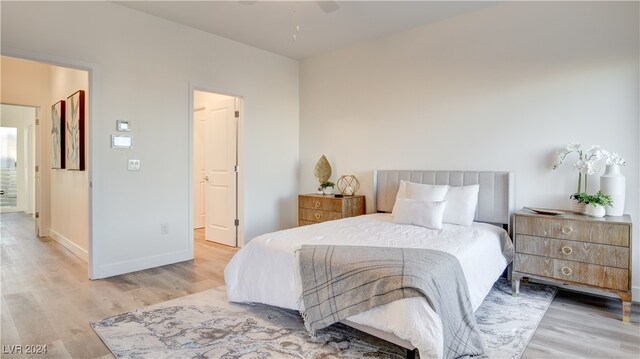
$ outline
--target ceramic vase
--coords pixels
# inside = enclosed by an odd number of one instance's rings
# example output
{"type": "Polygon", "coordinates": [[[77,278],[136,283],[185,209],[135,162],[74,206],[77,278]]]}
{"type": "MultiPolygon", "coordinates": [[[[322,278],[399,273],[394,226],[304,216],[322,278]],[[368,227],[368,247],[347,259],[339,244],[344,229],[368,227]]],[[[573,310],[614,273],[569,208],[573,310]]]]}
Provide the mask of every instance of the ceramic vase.
{"type": "Polygon", "coordinates": [[[606,206],[605,211],[607,216],[622,216],[624,212],[625,200],[625,194],[626,178],[621,174],[620,165],[611,164],[606,166],[605,172],[600,179],[600,190],[611,197],[613,202],[613,206],[606,206]]]}
{"type": "Polygon", "coordinates": [[[592,217],[604,217],[606,212],[604,207],[601,205],[597,205],[587,204],[585,210],[585,214],[592,217]]]}
{"type": "Polygon", "coordinates": [[[322,190],[323,194],[328,195],[333,194],[333,187],[326,187],[322,190]]]}

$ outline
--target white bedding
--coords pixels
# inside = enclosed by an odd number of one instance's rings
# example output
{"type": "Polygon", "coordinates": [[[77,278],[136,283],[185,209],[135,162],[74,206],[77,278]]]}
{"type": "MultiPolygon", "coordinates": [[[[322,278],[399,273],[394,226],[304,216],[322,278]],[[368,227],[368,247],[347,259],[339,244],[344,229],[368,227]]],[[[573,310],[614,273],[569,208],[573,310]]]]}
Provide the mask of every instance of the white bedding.
{"type": "MultiPolygon", "coordinates": [[[[445,224],[442,230],[433,230],[416,226],[394,224],[391,215],[382,213],[355,217],[285,230],[258,236],[236,254],[224,271],[229,301],[261,303],[291,309],[298,309],[297,301],[300,294],[296,289],[294,273],[295,251],[305,244],[315,245],[322,244],[402,247],[407,248],[426,248],[444,251],[457,257],[464,272],[474,310],[478,308],[508,263],[503,254],[503,246],[510,247],[510,239],[503,229],[489,224],[475,223],[469,227],[445,224]]],[[[375,328],[394,335],[409,342],[419,350],[421,357],[442,357],[443,347],[441,321],[423,297],[401,299],[348,318],[351,322],[375,328]]]]}

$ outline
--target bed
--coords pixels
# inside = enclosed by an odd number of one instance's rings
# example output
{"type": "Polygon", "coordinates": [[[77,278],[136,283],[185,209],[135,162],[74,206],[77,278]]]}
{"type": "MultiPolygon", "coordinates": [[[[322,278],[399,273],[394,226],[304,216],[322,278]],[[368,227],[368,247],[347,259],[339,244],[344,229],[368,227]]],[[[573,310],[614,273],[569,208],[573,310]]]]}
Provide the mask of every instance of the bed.
{"type": "MultiPolygon", "coordinates": [[[[514,177],[510,172],[466,171],[386,171],[374,171],[374,201],[377,213],[264,234],[255,238],[234,256],[225,270],[225,277],[229,301],[260,303],[291,309],[298,309],[299,291],[296,287],[295,270],[295,251],[305,244],[383,246],[434,249],[453,254],[460,263],[468,286],[472,307],[476,310],[509,263],[507,252],[512,251],[511,241],[507,232],[514,203],[513,196],[514,177]],[[438,231],[416,226],[394,224],[391,213],[401,179],[418,183],[457,186],[479,184],[478,203],[473,224],[468,227],[446,224],[438,231]]],[[[410,357],[418,349],[422,357],[442,357],[442,322],[423,297],[413,297],[395,301],[347,318],[343,323],[406,348],[410,357]]]]}

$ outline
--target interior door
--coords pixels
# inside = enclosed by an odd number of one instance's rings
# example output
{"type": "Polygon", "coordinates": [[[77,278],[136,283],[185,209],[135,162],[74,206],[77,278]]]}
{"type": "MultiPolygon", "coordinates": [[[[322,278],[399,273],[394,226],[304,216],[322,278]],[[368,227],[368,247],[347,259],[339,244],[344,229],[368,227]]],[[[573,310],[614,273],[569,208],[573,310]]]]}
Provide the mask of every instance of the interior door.
{"type": "Polygon", "coordinates": [[[207,177],[205,162],[205,134],[206,128],[205,124],[206,118],[206,108],[203,108],[194,112],[194,228],[204,228],[206,223],[205,212],[205,197],[206,175],[207,177]]]}
{"type": "Polygon", "coordinates": [[[206,107],[205,134],[205,167],[206,171],[205,178],[205,239],[231,246],[236,246],[236,174],[235,170],[236,162],[237,124],[235,114],[235,99],[231,98],[206,107]]]}

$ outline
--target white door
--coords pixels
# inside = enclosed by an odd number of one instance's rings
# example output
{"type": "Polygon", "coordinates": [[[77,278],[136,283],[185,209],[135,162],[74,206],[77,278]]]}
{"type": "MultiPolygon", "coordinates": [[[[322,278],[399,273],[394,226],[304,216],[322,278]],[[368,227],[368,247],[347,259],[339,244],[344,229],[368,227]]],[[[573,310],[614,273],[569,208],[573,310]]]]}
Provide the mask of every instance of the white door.
{"type": "Polygon", "coordinates": [[[203,108],[194,112],[194,228],[204,228],[206,220],[205,215],[205,190],[206,180],[205,182],[206,173],[204,148],[205,144],[205,133],[206,109],[203,108]]]}
{"type": "Polygon", "coordinates": [[[205,195],[205,239],[231,246],[236,246],[236,174],[235,170],[236,160],[236,134],[235,99],[231,98],[206,107],[205,132],[205,195]]]}

